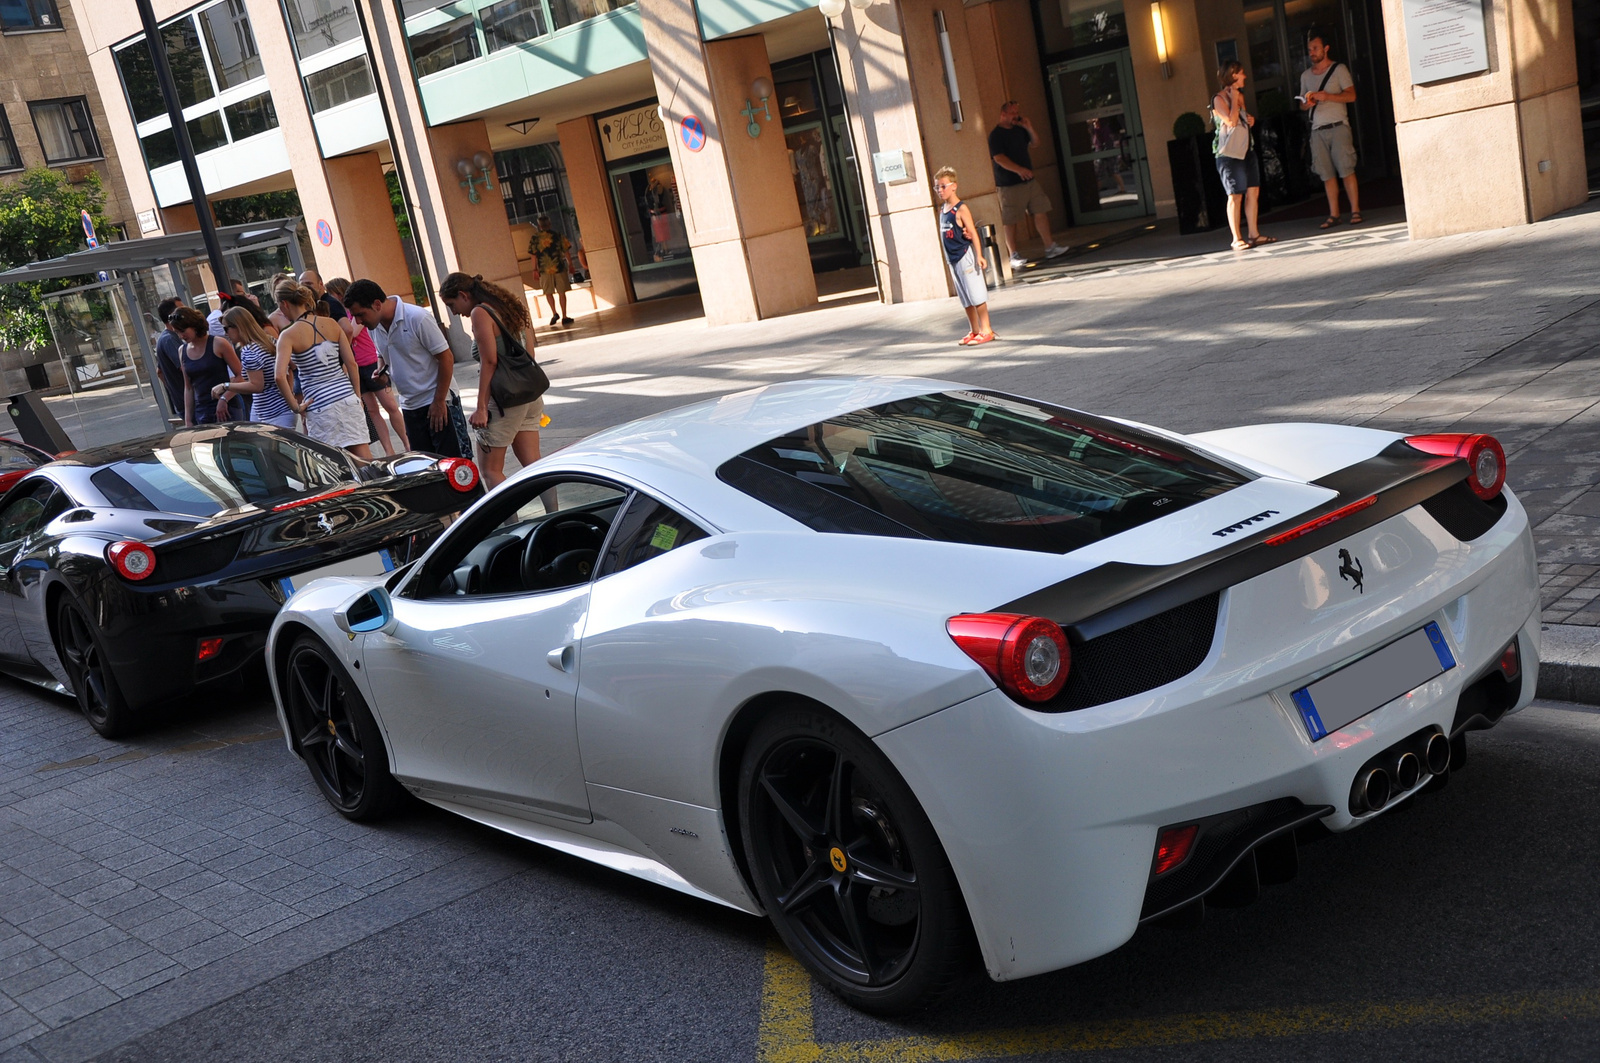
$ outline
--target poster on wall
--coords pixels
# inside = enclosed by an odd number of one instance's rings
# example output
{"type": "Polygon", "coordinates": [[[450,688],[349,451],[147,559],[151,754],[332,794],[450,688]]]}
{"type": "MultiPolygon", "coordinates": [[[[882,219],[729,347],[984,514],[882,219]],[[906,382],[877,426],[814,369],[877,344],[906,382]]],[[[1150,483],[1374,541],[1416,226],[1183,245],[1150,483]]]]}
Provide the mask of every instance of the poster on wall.
{"type": "Polygon", "coordinates": [[[1483,0],[1403,0],[1403,12],[1412,84],[1420,85],[1487,70],[1489,66],[1484,18],[1483,0]]]}
{"type": "Polygon", "coordinates": [[[607,162],[651,152],[665,152],[668,147],[667,132],[659,116],[656,103],[652,101],[614,113],[597,117],[603,154],[607,162]]]}

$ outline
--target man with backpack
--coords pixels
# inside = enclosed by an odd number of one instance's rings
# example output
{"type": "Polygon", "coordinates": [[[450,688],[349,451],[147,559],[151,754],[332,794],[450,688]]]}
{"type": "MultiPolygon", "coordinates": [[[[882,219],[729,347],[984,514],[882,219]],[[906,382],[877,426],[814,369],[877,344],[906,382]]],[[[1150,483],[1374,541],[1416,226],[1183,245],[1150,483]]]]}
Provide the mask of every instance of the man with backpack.
{"type": "Polygon", "coordinates": [[[1340,223],[1339,187],[1341,180],[1351,208],[1350,224],[1360,224],[1363,220],[1360,211],[1356,167],[1357,159],[1347,107],[1357,99],[1353,79],[1347,66],[1331,59],[1327,42],[1318,30],[1308,33],[1307,49],[1312,65],[1302,73],[1300,102],[1303,110],[1309,112],[1312,168],[1323,181],[1329,206],[1329,215],[1319,228],[1328,229],[1340,223]]]}

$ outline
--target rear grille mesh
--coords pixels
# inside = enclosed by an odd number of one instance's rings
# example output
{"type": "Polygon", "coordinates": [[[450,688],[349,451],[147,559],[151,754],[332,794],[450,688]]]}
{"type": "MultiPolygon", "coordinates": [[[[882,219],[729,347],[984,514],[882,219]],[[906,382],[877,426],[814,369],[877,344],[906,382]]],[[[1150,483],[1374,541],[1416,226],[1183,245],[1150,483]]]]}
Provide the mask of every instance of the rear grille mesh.
{"type": "Polygon", "coordinates": [[[1215,636],[1221,591],[1213,593],[1071,647],[1071,663],[1066,684],[1056,699],[1037,707],[1043,711],[1062,712],[1081,709],[1132,696],[1176,680],[1198,668],[1209,652],[1215,636]]]}

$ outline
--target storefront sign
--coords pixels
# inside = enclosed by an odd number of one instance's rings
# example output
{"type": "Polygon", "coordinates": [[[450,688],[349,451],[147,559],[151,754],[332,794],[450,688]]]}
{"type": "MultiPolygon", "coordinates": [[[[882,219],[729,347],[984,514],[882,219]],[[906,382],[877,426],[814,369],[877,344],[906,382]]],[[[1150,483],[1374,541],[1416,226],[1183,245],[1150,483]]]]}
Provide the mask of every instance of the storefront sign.
{"type": "Polygon", "coordinates": [[[684,145],[690,152],[698,152],[703,148],[706,142],[706,130],[700,118],[693,114],[684,116],[680,124],[680,134],[684,145]]]}
{"type": "Polygon", "coordinates": [[[647,104],[598,118],[603,154],[607,162],[636,155],[668,150],[667,134],[658,113],[657,105],[652,102],[647,104]]]}
{"type": "Polygon", "coordinates": [[[153,210],[138,212],[137,218],[141,234],[156,231],[159,227],[156,216],[156,212],[153,210]]]}
{"type": "Polygon", "coordinates": [[[887,151],[873,153],[872,157],[876,181],[881,184],[898,184],[907,182],[915,179],[914,166],[910,151],[887,151]]]}
{"type": "Polygon", "coordinates": [[[1412,84],[1420,85],[1487,70],[1489,65],[1484,20],[1483,0],[1402,0],[1412,84]]]}

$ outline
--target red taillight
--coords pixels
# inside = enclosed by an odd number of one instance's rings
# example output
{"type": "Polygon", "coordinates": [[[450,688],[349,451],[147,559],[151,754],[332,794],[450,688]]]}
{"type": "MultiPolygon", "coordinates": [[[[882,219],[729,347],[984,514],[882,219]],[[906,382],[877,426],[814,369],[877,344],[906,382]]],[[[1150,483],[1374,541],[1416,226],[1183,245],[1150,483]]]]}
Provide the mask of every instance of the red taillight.
{"type": "Polygon", "coordinates": [[[1374,495],[1349,504],[1282,533],[1268,538],[1264,541],[1265,545],[1273,546],[1288,542],[1310,533],[1375,504],[1378,498],[1374,495]]]}
{"type": "Polygon", "coordinates": [[[1440,456],[1462,458],[1471,469],[1467,483],[1478,497],[1487,501],[1498,495],[1503,487],[1506,470],[1506,460],[1503,448],[1495,437],[1485,434],[1432,434],[1406,437],[1405,443],[1417,450],[1440,456]]]}
{"type": "Polygon", "coordinates": [[[1060,626],[1047,619],[1010,614],[963,614],[950,618],[946,628],[954,642],[980,665],[1002,689],[1014,696],[1034,703],[1048,701],[1059,693],[1065,683],[1070,666],[1070,648],[1060,626]]]}
{"type": "Polygon", "coordinates": [[[1154,875],[1160,875],[1181,865],[1189,855],[1198,832],[1198,825],[1192,824],[1185,826],[1164,829],[1159,837],[1156,853],[1154,875]]]}
{"type": "Polygon", "coordinates": [[[123,540],[113,543],[106,550],[106,558],[125,579],[136,581],[149,577],[153,572],[156,564],[156,556],[151,548],[140,542],[123,540]]]}
{"type": "Polygon", "coordinates": [[[446,477],[451,486],[456,490],[462,492],[469,492],[479,483],[479,473],[474,463],[466,458],[443,458],[438,463],[438,468],[446,477]]]}
{"type": "Polygon", "coordinates": [[[1504,650],[1498,661],[1497,666],[1503,677],[1507,680],[1515,679],[1520,671],[1520,660],[1517,640],[1514,639],[1504,650]]]}
{"type": "Polygon", "coordinates": [[[292,501],[279,504],[273,507],[274,512],[286,510],[312,504],[348,494],[357,490],[357,486],[347,486],[292,501]]]}
{"type": "Polygon", "coordinates": [[[197,645],[197,662],[204,662],[220,654],[224,641],[223,637],[202,638],[197,645]]]}

